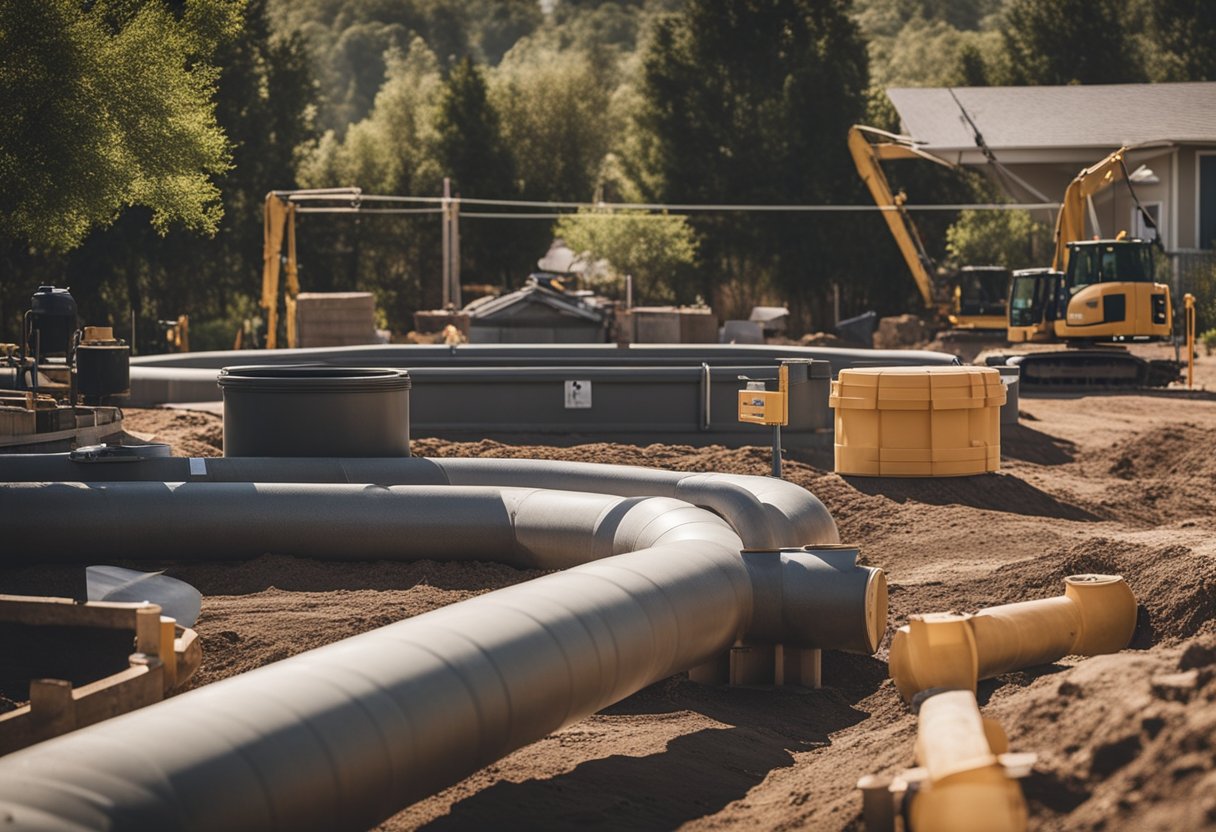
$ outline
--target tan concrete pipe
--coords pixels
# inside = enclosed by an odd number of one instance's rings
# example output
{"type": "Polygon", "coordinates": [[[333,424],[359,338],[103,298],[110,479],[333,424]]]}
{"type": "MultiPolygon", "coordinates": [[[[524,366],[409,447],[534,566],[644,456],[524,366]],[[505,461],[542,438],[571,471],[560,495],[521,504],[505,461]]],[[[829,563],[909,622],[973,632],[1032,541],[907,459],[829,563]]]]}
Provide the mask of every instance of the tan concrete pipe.
{"type": "MultiPolygon", "coordinates": [[[[742,541],[723,519],[679,501],[515,489],[203,484],[0,485],[0,512],[12,519],[52,504],[77,530],[108,521],[89,538],[93,544],[121,531],[142,553],[157,548],[130,530],[148,525],[155,539],[180,524],[178,544],[201,555],[211,544],[259,549],[241,540],[263,528],[310,522],[311,531],[338,522],[327,534],[338,555],[370,557],[357,546],[408,557],[438,546],[445,556],[528,561],[553,566],[604,558],[330,645],[0,759],[0,813],[16,829],[363,829],[508,753],[674,673],[704,663],[743,639],[778,639],[791,644],[873,650],[881,573],[796,549],[740,556],[742,541]],[[833,615],[857,618],[847,644],[827,644],[815,618],[798,614],[817,607],[816,594],[833,615]],[[136,527],[107,519],[143,506],[136,527]],[[207,527],[228,517],[225,536],[209,538],[207,527]],[[373,518],[388,525],[391,533],[361,531],[373,518]],[[838,596],[845,591],[856,600],[851,610],[838,596]],[[379,509],[360,514],[360,501],[379,509]],[[415,527],[393,515],[405,511],[415,527]]],[[[87,536],[74,533],[54,544],[66,552],[87,536]]],[[[296,532],[291,541],[305,546],[308,536],[296,532]]]]}
{"type": "Polygon", "coordinates": [[[1078,575],[1065,578],[1065,596],[985,608],[973,615],[946,613],[911,616],[908,624],[895,631],[889,658],[890,674],[905,700],[910,701],[917,692],[937,688],[974,690],[978,681],[1032,665],[1049,664],[1067,655],[1094,655],[1117,652],[1128,645],[1136,626],[1137,602],[1122,576],[1078,575]]]}
{"type": "Polygon", "coordinates": [[[215,483],[374,483],[380,485],[453,485],[552,489],[624,496],[659,496],[676,498],[711,510],[728,520],[749,548],[787,547],[840,542],[835,523],[823,504],[807,490],[792,483],[769,477],[712,473],[676,472],[650,468],[546,460],[383,458],[150,458],[124,463],[90,463],[73,461],[68,454],[32,454],[28,455],[0,455],[0,482],[108,482],[121,481],[215,483]]]}

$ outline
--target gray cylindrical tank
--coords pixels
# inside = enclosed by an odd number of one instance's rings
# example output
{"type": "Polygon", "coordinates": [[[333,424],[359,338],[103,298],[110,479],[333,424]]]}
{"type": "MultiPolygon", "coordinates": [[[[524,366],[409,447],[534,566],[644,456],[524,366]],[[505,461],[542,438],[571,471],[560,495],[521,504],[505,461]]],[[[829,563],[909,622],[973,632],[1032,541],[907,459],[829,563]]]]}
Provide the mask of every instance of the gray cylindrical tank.
{"type": "Polygon", "coordinates": [[[411,382],[407,371],[389,368],[342,368],[312,365],[286,366],[243,366],[222,369],[218,379],[224,402],[224,456],[357,457],[409,456],[409,393],[411,382]]]}

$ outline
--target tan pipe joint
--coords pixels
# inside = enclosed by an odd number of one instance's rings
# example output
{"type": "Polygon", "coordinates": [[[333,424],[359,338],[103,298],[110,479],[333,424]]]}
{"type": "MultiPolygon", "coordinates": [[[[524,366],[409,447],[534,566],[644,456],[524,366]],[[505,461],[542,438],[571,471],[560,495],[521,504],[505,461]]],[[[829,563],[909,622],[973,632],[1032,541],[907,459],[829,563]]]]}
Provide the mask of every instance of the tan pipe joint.
{"type": "Polygon", "coordinates": [[[986,608],[973,615],[944,613],[910,616],[909,624],[897,629],[890,648],[889,672],[904,699],[909,702],[917,692],[934,688],[974,690],[978,681],[1025,667],[1051,663],[1067,655],[1096,655],[1121,651],[1130,641],[1136,625],[1136,600],[1121,575],[1077,575],[1066,578],[1064,596],[986,608]]]}

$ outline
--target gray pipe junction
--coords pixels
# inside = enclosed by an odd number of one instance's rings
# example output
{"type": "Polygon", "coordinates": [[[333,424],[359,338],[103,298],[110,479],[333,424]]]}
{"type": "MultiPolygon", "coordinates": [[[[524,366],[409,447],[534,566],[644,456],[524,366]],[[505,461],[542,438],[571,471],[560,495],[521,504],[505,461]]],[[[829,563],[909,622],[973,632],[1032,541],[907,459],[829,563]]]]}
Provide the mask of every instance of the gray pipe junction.
{"type": "Polygon", "coordinates": [[[10,563],[35,541],[63,560],[104,554],[177,559],[243,557],[274,551],[318,557],[478,559],[563,571],[380,628],[0,758],[0,815],[14,829],[363,829],[519,748],[673,674],[711,664],[738,645],[772,643],[791,650],[833,648],[872,652],[885,629],[886,591],[882,571],[855,565],[856,550],[838,547],[836,528],[822,503],[796,485],[766,478],[678,473],[572,463],[502,460],[157,459],[90,466],[59,456],[0,459],[0,507],[10,563]],[[63,518],[49,539],[44,517],[63,518]]]}

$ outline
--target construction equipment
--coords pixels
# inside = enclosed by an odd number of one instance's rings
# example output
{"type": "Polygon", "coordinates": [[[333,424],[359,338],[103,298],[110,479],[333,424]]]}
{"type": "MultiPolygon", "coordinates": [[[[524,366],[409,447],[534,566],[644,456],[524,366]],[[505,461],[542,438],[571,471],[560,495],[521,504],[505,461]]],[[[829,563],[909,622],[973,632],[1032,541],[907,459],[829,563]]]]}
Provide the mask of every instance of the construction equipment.
{"type": "MultiPolygon", "coordinates": [[[[1064,343],[1072,349],[1034,352],[1007,358],[1021,367],[1023,383],[1033,386],[1165,386],[1179,376],[1179,362],[1146,361],[1108,342],[1138,340],[1166,340],[1173,334],[1173,314],[1169,286],[1155,281],[1152,241],[1127,238],[1123,231],[1112,239],[1085,240],[1085,216],[1093,195],[1122,180],[1131,188],[1125,160],[1128,147],[1123,147],[1078,173],[1066,190],[1055,227],[1056,245],[1051,268],[1015,271],[1010,286],[1007,335],[1010,343],[1064,343]]],[[[1153,218],[1142,212],[1150,226],[1153,218]]]]}
{"type": "Polygon", "coordinates": [[[849,129],[848,146],[858,172],[879,207],[891,233],[912,274],[927,309],[931,310],[937,320],[954,328],[971,330],[1004,329],[1005,323],[1009,271],[999,266],[964,267],[951,281],[936,277],[936,265],[927,252],[917,229],[904,205],[907,199],[904,193],[893,193],[880,164],[883,160],[922,159],[952,169],[956,166],[915,146],[912,139],[863,125],[854,125],[849,129]]]}
{"type": "Polygon", "coordinates": [[[295,301],[300,292],[295,241],[295,227],[296,205],[288,200],[284,193],[272,192],[267,194],[264,207],[264,263],[261,305],[266,315],[266,349],[277,348],[278,296],[281,268],[285,273],[286,284],[285,299],[288,347],[295,347],[297,339],[295,329],[295,301]],[[287,243],[287,251],[285,262],[281,255],[285,235],[287,243]]]}

